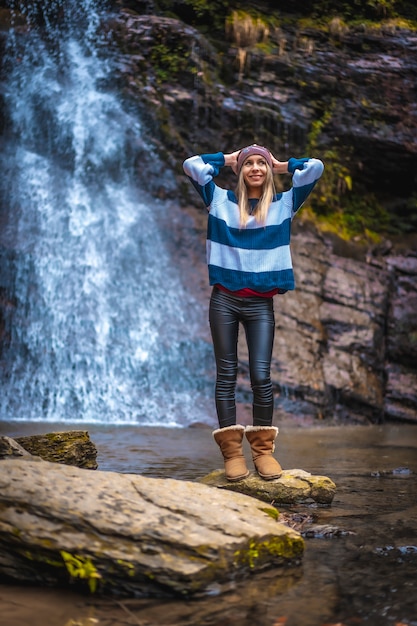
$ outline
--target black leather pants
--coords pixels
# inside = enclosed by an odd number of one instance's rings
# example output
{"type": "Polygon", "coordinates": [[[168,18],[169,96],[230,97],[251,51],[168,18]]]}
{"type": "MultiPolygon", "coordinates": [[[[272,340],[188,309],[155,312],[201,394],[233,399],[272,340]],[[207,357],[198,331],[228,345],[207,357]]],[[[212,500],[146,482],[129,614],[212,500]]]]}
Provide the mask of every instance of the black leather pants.
{"type": "Polygon", "coordinates": [[[272,425],[273,409],[273,396],[270,372],[275,326],[273,299],[258,297],[236,297],[214,287],[210,298],[209,318],[217,370],[215,394],[216,408],[220,428],[236,424],[236,414],[235,391],[238,367],[237,350],[239,323],[244,326],[248,348],[251,386],[253,393],[253,425],[268,426],[272,425]]]}

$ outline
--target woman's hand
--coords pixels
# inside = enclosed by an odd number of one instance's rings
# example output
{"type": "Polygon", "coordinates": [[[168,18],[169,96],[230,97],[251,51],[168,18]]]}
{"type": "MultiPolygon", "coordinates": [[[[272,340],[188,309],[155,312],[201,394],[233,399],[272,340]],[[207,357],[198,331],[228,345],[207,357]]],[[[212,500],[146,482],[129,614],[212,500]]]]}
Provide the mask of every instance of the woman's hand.
{"type": "Polygon", "coordinates": [[[282,162],[277,160],[271,153],[272,162],[273,166],[273,173],[276,174],[284,174],[288,173],[288,161],[282,162]]]}
{"type": "Polygon", "coordinates": [[[237,150],[232,153],[224,154],[225,164],[226,166],[230,166],[236,175],[237,171],[237,159],[239,154],[241,150],[237,150]]]}

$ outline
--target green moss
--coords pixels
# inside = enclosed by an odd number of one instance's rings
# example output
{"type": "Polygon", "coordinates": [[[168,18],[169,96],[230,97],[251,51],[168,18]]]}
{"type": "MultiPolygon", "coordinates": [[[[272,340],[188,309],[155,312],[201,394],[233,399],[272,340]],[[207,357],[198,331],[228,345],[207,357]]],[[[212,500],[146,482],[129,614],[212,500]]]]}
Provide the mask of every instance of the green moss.
{"type": "Polygon", "coordinates": [[[201,31],[212,35],[221,32],[229,6],[229,0],[181,0],[181,2],[172,2],[172,0],[157,0],[158,8],[170,15],[178,17],[191,24],[199,27],[201,31]]]}
{"type": "Polygon", "coordinates": [[[417,331],[413,332],[412,331],[409,335],[409,342],[413,345],[417,344],[417,331]]]}
{"type": "Polygon", "coordinates": [[[320,32],[326,32],[328,29],[328,21],[327,17],[321,16],[312,15],[300,17],[296,21],[296,25],[299,30],[302,31],[306,30],[320,32]]]}
{"type": "Polygon", "coordinates": [[[186,72],[197,73],[197,68],[190,66],[190,52],[185,46],[178,44],[175,46],[169,46],[162,42],[153,46],[150,57],[154,70],[156,78],[160,83],[175,79],[177,76],[186,72]]]}
{"type": "Polygon", "coordinates": [[[97,465],[96,460],[96,450],[89,438],[89,433],[86,431],[69,431],[65,432],[56,432],[39,435],[20,437],[15,439],[21,446],[31,454],[38,456],[47,461],[69,464],[91,469],[96,469],[97,465]]]}
{"type": "Polygon", "coordinates": [[[79,555],[73,555],[65,551],[61,551],[60,553],[66,568],[69,574],[72,579],[79,578],[87,581],[91,593],[95,592],[97,588],[97,584],[101,576],[92,562],[90,558],[79,555]]]}
{"type": "Polygon", "coordinates": [[[350,29],[359,28],[370,33],[374,32],[377,33],[399,29],[415,31],[417,28],[417,21],[400,15],[393,15],[384,19],[372,19],[357,11],[352,14],[338,10],[329,12],[324,12],[296,18],[291,20],[281,19],[282,24],[295,23],[297,28],[301,31],[307,31],[328,34],[332,36],[340,36],[346,34],[350,29]]]}
{"type": "MultiPolygon", "coordinates": [[[[397,210],[395,214],[386,209],[376,195],[357,186],[352,166],[352,149],[340,148],[336,136],[332,148],[320,150],[322,134],[326,132],[331,124],[336,102],[331,102],[320,118],[312,123],[307,141],[306,150],[307,154],[319,154],[325,164],[325,170],[303,212],[303,217],[313,221],[320,231],[334,233],[344,240],[353,240],[373,245],[377,244],[386,236],[398,235],[415,230],[417,226],[417,208],[413,209],[412,199],[404,210],[404,219],[397,210]]],[[[370,104],[363,100],[362,105],[366,107],[370,104]]]]}
{"type": "Polygon", "coordinates": [[[287,535],[284,537],[273,537],[259,541],[251,540],[247,548],[239,550],[234,553],[234,561],[235,565],[244,565],[248,566],[252,569],[258,565],[262,565],[271,556],[277,557],[286,560],[290,560],[301,556],[304,549],[304,540],[300,537],[291,537],[287,535]]]}
{"type": "Polygon", "coordinates": [[[258,42],[255,46],[255,50],[259,52],[263,55],[270,55],[275,53],[277,49],[277,46],[272,42],[268,40],[269,41],[258,42]]]}
{"type": "Polygon", "coordinates": [[[68,447],[72,445],[75,438],[78,441],[89,442],[89,436],[87,431],[68,431],[70,432],[59,433],[61,432],[50,433],[46,433],[44,436],[50,444],[53,444],[57,450],[62,451],[66,451],[68,447]]]}
{"type": "Polygon", "coordinates": [[[128,576],[132,577],[135,576],[135,569],[132,563],[129,562],[121,559],[117,559],[116,563],[126,569],[127,571],[128,576]]]}
{"type": "Polygon", "coordinates": [[[53,567],[63,568],[63,563],[52,558],[44,554],[38,554],[40,553],[34,554],[28,550],[23,550],[18,552],[22,555],[27,559],[34,562],[43,563],[53,567]]]}
{"type": "Polygon", "coordinates": [[[258,546],[255,541],[251,541],[248,547],[245,551],[243,550],[237,551],[235,554],[235,561],[239,562],[240,565],[244,564],[248,564],[250,568],[254,568],[255,564],[259,558],[259,550],[258,546]]]}
{"type": "Polygon", "coordinates": [[[278,521],[279,517],[279,513],[277,509],[268,507],[269,508],[265,508],[259,509],[262,511],[268,515],[268,516],[277,521],[278,521]]]}

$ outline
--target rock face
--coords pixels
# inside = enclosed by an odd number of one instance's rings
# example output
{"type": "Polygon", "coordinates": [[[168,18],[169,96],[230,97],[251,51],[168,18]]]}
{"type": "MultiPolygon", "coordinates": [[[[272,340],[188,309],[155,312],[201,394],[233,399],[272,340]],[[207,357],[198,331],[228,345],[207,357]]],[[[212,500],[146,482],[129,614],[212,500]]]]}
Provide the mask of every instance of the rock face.
{"type": "Polygon", "coordinates": [[[36,435],[16,438],[15,441],[28,452],[33,455],[41,457],[43,460],[70,465],[74,465],[81,468],[90,469],[97,469],[97,449],[91,441],[88,432],[84,431],[66,431],[64,432],[58,432],[48,433],[44,435],[36,435]]]}
{"type": "Polygon", "coordinates": [[[197,152],[230,151],[255,141],[267,145],[278,155],[286,154],[289,148],[294,155],[304,154],[312,127],[321,128],[316,147],[321,156],[328,150],[340,153],[340,157],[349,168],[354,183],[359,189],[374,192],[382,201],[388,197],[395,207],[407,212],[411,195],[417,191],[414,177],[409,175],[417,166],[416,63],[417,36],[414,31],[387,25],[379,29],[360,26],[348,27],[335,18],[326,29],[287,25],[274,5],[270,10],[281,24],[269,34],[270,54],[253,45],[241,48],[226,38],[215,47],[198,30],[176,19],[147,14],[153,8],[137,5],[136,12],[123,9],[111,25],[116,49],[121,89],[128,98],[140,103],[155,140],[160,140],[160,149],[170,163],[178,163],[178,172],[183,158],[197,152]]]}
{"type": "MultiPolygon", "coordinates": [[[[346,28],[335,22],[327,32],[310,29],[279,28],[274,35],[277,51],[270,55],[249,49],[238,80],[237,52],[232,46],[220,54],[200,32],[176,19],[122,11],[111,25],[116,43],[121,93],[138,103],[162,155],[181,172],[182,158],[196,152],[227,151],[254,141],[267,144],[278,153],[304,151],[310,129],[317,122],[322,130],[316,148],[321,156],[331,149],[354,155],[349,166],[356,188],[375,193],[412,231],[415,217],[410,210],[410,197],[416,193],[415,177],[409,175],[417,168],[415,76],[417,67],[414,61],[417,42],[415,32],[387,26],[380,31],[360,27],[346,28]],[[163,41],[173,53],[169,68],[158,55],[163,41]]],[[[361,422],[391,419],[417,422],[416,318],[417,278],[415,245],[404,246],[404,257],[388,244],[384,251],[355,251],[353,246],[300,229],[292,242],[297,291],[276,299],[277,330],[273,360],[273,379],[277,396],[277,416],[289,414],[295,418],[331,418],[361,422]]],[[[246,347],[241,341],[243,364],[239,384],[239,398],[243,404],[250,401],[246,347]]],[[[199,202],[192,190],[179,176],[181,195],[191,203],[199,202]]],[[[157,192],[170,195],[158,177],[157,192]]],[[[219,184],[235,184],[224,175],[219,177],[219,184]]],[[[191,264],[196,272],[195,257],[191,264]]]]}
{"type": "Polygon", "coordinates": [[[388,268],[394,277],[389,305],[386,351],[385,377],[386,381],[385,394],[385,410],[386,414],[396,418],[411,421],[417,421],[417,290],[417,257],[390,256],[386,260],[388,268]]]}
{"type": "Polygon", "coordinates": [[[278,410],[293,412],[297,415],[348,418],[355,421],[378,421],[384,418],[417,421],[416,322],[417,284],[416,258],[412,257],[398,259],[390,256],[378,259],[372,257],[362,260],[337,255],[333,251],[331,243],[306,232],[301,232],[293,238],[293,255],[297,289],[276,300],[276,335],[273,359],[273,379],[278,395],[278,410]]]}
{"type": "Polygon", "coordinates": [[[303,539],[298,533],[273,519],[264,505],[252,498],[199,484],[168,479],[155,479],[109,472],[90,472],[78,468],[46,462],[35,458],[0,461],[0,576],[7,580],[54,585],[73,582],[89,587],[91,591],[139,596],[169,594],[190,594],[215,590],[225,581],[266,568],[281,566],[285,563],[298,563],[303,553],[303,539]]]}

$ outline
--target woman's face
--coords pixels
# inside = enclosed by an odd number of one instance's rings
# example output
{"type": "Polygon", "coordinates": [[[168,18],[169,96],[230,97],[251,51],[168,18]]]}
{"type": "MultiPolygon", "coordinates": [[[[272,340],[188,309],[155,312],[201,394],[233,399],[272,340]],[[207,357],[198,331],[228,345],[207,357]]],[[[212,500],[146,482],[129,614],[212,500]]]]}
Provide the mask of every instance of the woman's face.
{"type": "Polygon", "coordinates": [[[268,164],[263,156],[254,154],[248,157],[243,164],[242,168],[242,172],[245,184],[248,188],[248,191],[261,192],[266,179],[268,164]]]}

